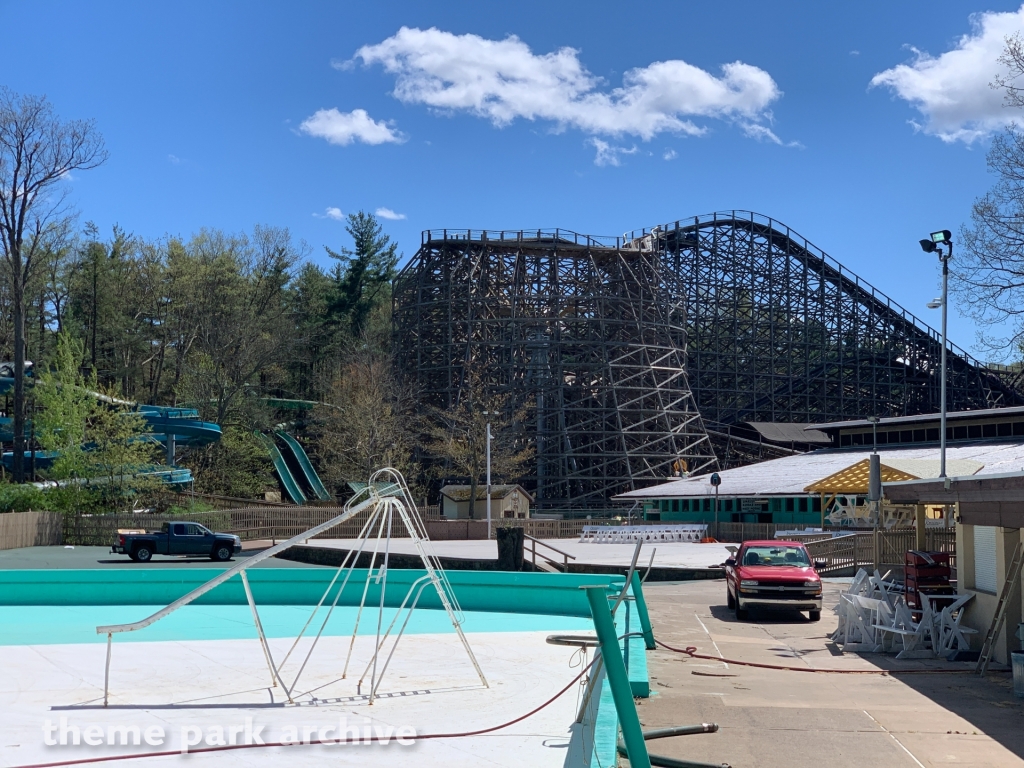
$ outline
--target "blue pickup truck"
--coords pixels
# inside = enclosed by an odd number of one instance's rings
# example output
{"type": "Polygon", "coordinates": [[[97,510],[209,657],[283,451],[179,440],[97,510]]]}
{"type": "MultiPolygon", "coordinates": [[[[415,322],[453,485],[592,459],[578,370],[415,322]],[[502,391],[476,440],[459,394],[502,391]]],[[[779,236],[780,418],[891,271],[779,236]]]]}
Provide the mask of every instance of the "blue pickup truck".
{"type": "Polygon", "coordinates": [[[216,561],[228,561],[235,554],[241,551],[241,542],[239,537],[233,534],[215,533],[200,524],[192,522],[164,522],[160,531],[141,533],[131,532],[119,533],[117,542],[111,547],[111,552],[117,554],[126,554],[135,562],[149,562],[154,554],[178,556],[207,556],[216,561]]]}

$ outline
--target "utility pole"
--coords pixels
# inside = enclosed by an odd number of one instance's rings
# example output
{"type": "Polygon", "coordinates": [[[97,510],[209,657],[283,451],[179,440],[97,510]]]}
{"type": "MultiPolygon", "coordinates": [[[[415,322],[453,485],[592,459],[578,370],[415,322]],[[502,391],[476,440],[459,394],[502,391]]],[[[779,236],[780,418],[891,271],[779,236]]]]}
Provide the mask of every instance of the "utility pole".
{"type": "Polygon", "coordinates": [[[490,422],[486,423],[486,505],[487,533],[488,541],[492,536],[491,485],[491,441],[492,439],[490,422]]]}

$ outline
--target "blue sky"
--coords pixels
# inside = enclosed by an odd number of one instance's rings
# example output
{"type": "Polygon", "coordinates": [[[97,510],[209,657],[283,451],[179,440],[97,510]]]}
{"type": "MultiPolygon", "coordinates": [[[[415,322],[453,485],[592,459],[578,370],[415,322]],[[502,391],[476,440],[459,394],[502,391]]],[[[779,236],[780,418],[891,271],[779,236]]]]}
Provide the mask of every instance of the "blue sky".
{"type": "MultiPolygon", "coordinates": [[[[752,209],[786,223],[920,317],[938,325],[938,316],[923,306],[937,293],[938,261],[923,255],[916,241],[935,228],[955,229],[968,220],[971,202],[991,185],[984,158],[992,132],[1014,117],[988,88],[1004,35],[1024,27],[1024,9],[1014,2],[823,2],[431,3],[56,2],[0,2],[0,26],[21,31],[4,39],[2,83],[17,91],[47,95],[61,116],[94,118],[111,154],[107,164],[70,180],[80,216],[108,232],[115,222],[141,236],[185,235],[205,226],[237,231],[261,223],[288,227],[323,262],[323,246],[340,247],[348,239],[332,212],[386,209],[401,217],[384,223],[407,257],[416,252],[423,228],[563,228],[604,236],[722,209],[752,209]]],[[[974,346],[974,326],[953,311],[949,336],[964,348],[974,346]]]]}

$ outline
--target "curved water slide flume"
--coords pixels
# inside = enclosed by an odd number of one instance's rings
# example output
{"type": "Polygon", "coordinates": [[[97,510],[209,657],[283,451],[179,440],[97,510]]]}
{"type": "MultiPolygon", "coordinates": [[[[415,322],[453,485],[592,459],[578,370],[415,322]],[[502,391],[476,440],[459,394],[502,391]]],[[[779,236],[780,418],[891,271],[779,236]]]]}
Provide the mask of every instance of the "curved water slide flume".
{"type": "Polygon", "coordinates": [[[286,494],[295,504],[302,505],[306,504],[307,498],[276,444],[272,436],[262,433],[258,433],[259,438],[266,448],[286,494]]]}
{"type": "MultiPolygon", "coordinates": [[[[280,685],[291,703],[297,695],[308,695],[313,693],[295,694],[296,687],[356,566],[364,547],[373,539],[373,549],[366,584],[372,579],[380,586],[380,602],[374,651],[370,663],[371,675],[368,699],[371,705],[377,697],[381,680],[404,632],[408,615],[385,655],[385,647],[403,609],[411,613],[416,607],[425,584],[433,586],[444,609],[483,686],[489,685],[461,627],[464,615],[455,593],[427,536],[426,529],[403,476],[396,469],[386,468],[376,472],[347,502],[341,514],[292,538],[245,559],[147,618],[127,624],[97,626],[97,634],[107,634],[107,646],[103,705],[108,706],[112,635],[144,629],[237,575],[241,579],[274,686],[280,685]],[[364,511],[371,511],[358,537],[359,548],[349,551],[285,657],[276,664],[266,638],[246,575],[248,568],[336,526],[364,511]],[[426,571],[424,577],[413,582],[382,637],[390,541],[395,534],[412,539],[426,571]],[[326,614],[290,685],[282,679],[281,670],[340,579],[341,583],[326,614]],[[382,664],[378,674],[378,656],[382,664]]],[[[364,588],[359,605],[360,615],[366,606],[367,592],[364,588]]],[[[353,630],[353,643],[358,629],[358,622],[353,630]]]]}
{"type": "MultiPolygon", "coordinates": [[[[165,484],[180,485],[192,482],[191,471],[174,467],[174,452],[176,445],[205,445],[220,440],[222,432],[218,424],[200,420],[198,409],[167,406],[141,405],[134,401],[123,399],[86,389],[80,390],[99,401],[114,405],[127,406],[143,417],[150,431],[146,437],[164,445],[168,460],[166,468],[153,467],[137,474],[154,477],[165,484]]],[[[0,440],[9,441],[13,439],[11,419],[0,419],[0,440]]],[[[13,377],[0,377],[0,395],[13,387],[13,377]]],[[[38,463],[40,459],[52,461],[58,454],[51,452],[36,451],[34,458],[38,463]]],[[[62,483],[55,481],[46,481],[35,485],[39,487],[53,487],[62,483]]],[[[69,482],[82,483],[99,482],[92,479],[76,479],[69,482]]],[[[5,465],[11,460],[12,453],[3,454],[2,460],[5,465]]],[[[25,451],[26,459],[33,456],[33,451],[25,451]]],[[[31,433],[30,421],[25,433],[31,433]]]]}
{"type": "Polygon", "coordinates": [[[329,501],[333,498],[318,476],[306,452],[296,438],[282,430],[276,430],[275,435],[282,440],[291,453],[302,472],[309,488],[317,499],[324,501],[329,501]]]}

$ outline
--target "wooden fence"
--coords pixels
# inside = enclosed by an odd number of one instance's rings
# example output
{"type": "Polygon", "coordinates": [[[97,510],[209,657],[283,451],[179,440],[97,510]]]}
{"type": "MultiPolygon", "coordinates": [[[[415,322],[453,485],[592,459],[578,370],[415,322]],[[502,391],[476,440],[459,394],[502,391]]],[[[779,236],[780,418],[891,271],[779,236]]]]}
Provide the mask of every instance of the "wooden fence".
{"type": "Polygon", "coordinates": [[[762,539],[773,540],[777,531],[802,531],[815,526],[787,524],[755,523],[747,523],[719,522],[715,531],[715,523],[708,524],[708,535],[713,537],[722,542],[739,542],[762,539]]]}
{"type": "Polygon", "coordinates": [[[43,511],[0,513],[0,550],[37,546],[47,546],[60,545],[62,541],[62,513],[43,511]]]}
{"type": "MultiPolygon", "coordinates": [[[[874,534],[870,532],[861,532],[810,542],[806,546],[813,559],[826,561],[825,567],[817,569],[824,575],[851,575],[862,567],[871,570],[875,563],[874,534]]],[[[902,575],[905,552],[916,548],[916,533],[914,529],[898,529],[879,532],[879,569],[883,571],[892,570],[902,575]]],[[[925,550],[951,553],[953,567],[956,563],[956,539],[954,530],[926,530],[925,550]]]]}
{"type": "MultiPolygon", "coordinates": [[[[63,543],[79,546],[109,546],[115,542],[118,529],[139,529],[152,530],[159,529],[163,522],[184,519],[181,515],[172,516],[157,514],[104,514],[96,515],[79,514],[63,516],[63,543]]],[[[199,523],[215,531],[227,531],[231,523],[231,513],[223,511],[193,513],[183,516],[187,520],[199,523]]]]}
{"type": "MultiPolygon", "coordinates": [[[[185,519],[200,523],[213,530],[235,533],[245,540],[268,540],[279,541],[293,537],[340,514],[342,506],[298,506],[264,505],[172,516],[154,514],[82,515],[64,517],[63,543],[79,545],[110,545],[115,539],[119,528],[157,529],[166,521],[185,519]]],[[[855,532],[838,537],[807,542],[813,558],[826,560],[825,574],[854,573],[856,568],[874,563],[873,533],[855,532]]],[[[580,537],[584,526],[603,524],[603,520],[500,519],[492,522],[492,534],[500,526],[523,528],[526,534],[538,539],[570,539],[580,537]]],[[[480,520],[440,520],[438,507],[420,508],[431,540],[482,540],[487,538],[487,523],[480,520]]],[[[905,551],[914,548],[916,541],[914,529],[880,531],[880,565],[884,569],[902,569],[905,551]]],[[[754,539],[773,539],[777,530],[798,530],[807,526],[743,523],[719,523],[717,538],[722,542],[739,542],[754,539]]],[[[370,513],[366,511],[320,534],[316,538],[356,538],[363,528],[370,513]]],[[[955,556],[955,532],[930,529],[926,533],[926,548],[931,551],[949,552],[955,556]]],[[[58,542],[60,515],[56,519],[58,542]]],[[[36,515],[50,515],[56,513],[21,513],[36,515]]],[[[0,515],[0,521],[13,515],[0,515]]]]}
{"type": "MultiPolygon", "coordinates": [[[[281,540],[293,537],[342,513],[343,506],[278,506],[274,505],[178,514],[121,514],[68,516],[65,520],[63,535],[66,543],[78,545],[110,545],[116,538],[118,529],[159,529],[164,522],[183,520],[199,523],[214,531],[238,534],[243,540],[281,540]]],[[[368,510],[320,534],[315,538],[356,538],[371,514],[368,510]]],[[[432,509],[421,509],[428,526],[433,524],[431,517],[432,509]]]]}

